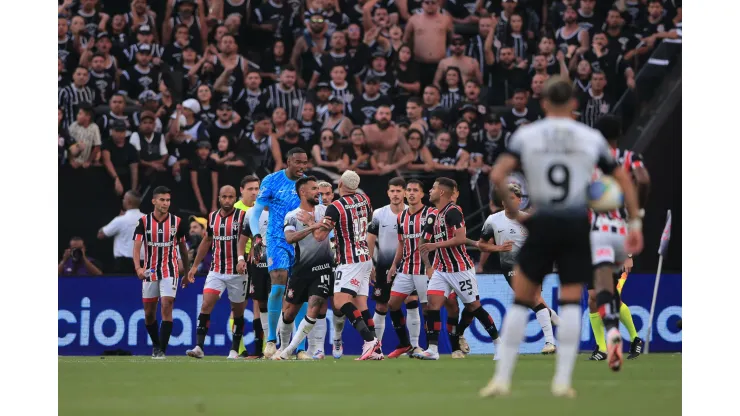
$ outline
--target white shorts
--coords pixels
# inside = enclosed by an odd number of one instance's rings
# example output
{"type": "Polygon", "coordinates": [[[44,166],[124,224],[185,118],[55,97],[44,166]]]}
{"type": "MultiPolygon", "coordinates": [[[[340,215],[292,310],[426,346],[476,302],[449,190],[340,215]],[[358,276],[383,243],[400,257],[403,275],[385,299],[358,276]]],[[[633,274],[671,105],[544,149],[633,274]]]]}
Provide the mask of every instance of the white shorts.
{"type": "Polygon", "coordinates": [[[372,269],[372,261],[366,261],[366,262],[338,265],[335,270],[334,294],[339,292],[348,293],[354,296],[368,296],[369,292],[369,286],[370,276],[372,269]]]}
{"type": "Polygon", "coordinates": [[[416,289],[420,304],[421,303],[427,303],[427,287],[430,279],[425,275],[416,275],[397,273],[393,282],[391,290],[391,296],[397,296],[405,299],[408,296],[416,289]]]}
{"type": "Polygon", "coordinates": [[[149,282],[145,281],[144,280],[142,288],[142,294],[143,302],[147,303],[152,302],[157,302],[160,297],[170,297],[175,298],[176,296],[179,279],[171,277],[149,282]]]}
{"type": "Polygon", "coordinates": [[[590,241],[592,256],[592,264],[595,266],[605,264],[613,264],[617,270],[620,268],[627,256],[627,254],[624,247],[626,236],[618,233],[597,231],[590,232],[590,241]]]}
{"type": "Polygon", "coordinates": [[[435,270],[428,284],[427,295],[438,295],[447,297],[453,291],[464,304],[468,304],[477,300],[478,294],[478,288],[475,270],[472,268],[462,272],[454,272],[452,273],[435,270]]]}
{"type": "Polygon", "coordinates": [[[203,291],[203,293],[216,293],[220,298],[224,290],[228,290],[228,297],[231,303],[241,303],[246,301],[248,291],[247,282],[247,275],[235,274],[225,274],[209,271],[206,280],[203,291]]]}

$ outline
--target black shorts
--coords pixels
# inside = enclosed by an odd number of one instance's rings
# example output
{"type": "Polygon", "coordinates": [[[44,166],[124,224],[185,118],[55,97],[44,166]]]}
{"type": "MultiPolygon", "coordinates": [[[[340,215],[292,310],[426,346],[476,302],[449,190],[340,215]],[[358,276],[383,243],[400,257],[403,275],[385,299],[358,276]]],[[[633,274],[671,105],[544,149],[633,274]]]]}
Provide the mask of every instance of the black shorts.
{"type": "MultiPolygon", "coordinates": [[[[621,276],[621,272],[614,272],[613,275],[614,289],[615,293],[617,292],[617,288],[618,282],[621,276]]],[[[593,278],[586,284],[587,291],[588,290],[592,290],[594,289],[593,278]]]]}
{"type": "Polygon", "coordinates": [[[253,264],[249,264],[249,285],[250,289],[249,296],[254,300],[266,302],[268,299],[271,288],[271,280],[269,274],[265,256],[257,265],[253,264]]]}
{"type": "Polygon", "coordinates": [[[515,271],[514,273],[513,267],[509,267],[508,265],[501,265],[502,274],[503,274],[509,286],[513,288],[511,279],[514,275],[515,271]]]}
{"type": "Polygon", "coordinates": [[[521,269],[528,279],[537,284],[542,284],[545,276],[553,271],[553,264],[557,264],[561,285],[572,284],[586,284],[593,280],[593,273],[590,240],[590,226],[587,214],[584,210],[582,214],[563,215],[535,214],[525,221],[524,225],[530,234],[520,250],[518,261],[521,269]]]}
{"type": "Polygon", "coordinates": [[[375,268],[375,282],[373,286],[372,298],[376,303],[380,303],[384,304],[389,302],[392,284],[387,282],[387,273],[390,267],[377,265],[375,268]]]}
{"type": "Polygon", "coordinates": [[[300,305],[308,301],[311,296],[318,296],[324,299],[328,299],[332,292],[333,287],[332,282],[332,270],[330,266],[320,272],[314,272],[306,271],[306,273],[295,273],[288,281],[286,288],[285,298],[288,303],[300,305]]]}

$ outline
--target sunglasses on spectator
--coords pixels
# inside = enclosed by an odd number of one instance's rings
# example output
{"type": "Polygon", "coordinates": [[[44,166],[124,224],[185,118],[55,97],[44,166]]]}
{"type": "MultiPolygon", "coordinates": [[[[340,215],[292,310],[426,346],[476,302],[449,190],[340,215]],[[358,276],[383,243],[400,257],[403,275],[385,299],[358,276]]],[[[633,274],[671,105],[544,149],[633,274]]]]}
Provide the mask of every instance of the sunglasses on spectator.
{"type": "Polygon", "coordinates": [[[319,17],[320,18],[311,18],[311,23],[324,23],[324,19],[319,17]]]}

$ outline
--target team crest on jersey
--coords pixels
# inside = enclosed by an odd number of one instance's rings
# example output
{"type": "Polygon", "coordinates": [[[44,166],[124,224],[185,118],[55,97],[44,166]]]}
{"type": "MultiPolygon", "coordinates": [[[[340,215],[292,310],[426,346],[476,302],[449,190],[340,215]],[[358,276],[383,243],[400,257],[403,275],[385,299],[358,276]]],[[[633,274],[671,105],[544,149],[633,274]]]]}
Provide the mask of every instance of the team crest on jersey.
{"type": "Polygon", "coordinates": [[[177,231],[177,230],[173,228],[171,229],[170,230],[170,237],[174,237],[175,236],[177,231]]]}
{"type": "Polygon", "coordinates": [[[287,297],[292,299],[294,296],[294,291],[293,289],[289,289],[287,293],[287,297]]]}
{"type": "Polygon", "coordinates": [[[522,236],[527,236],[528,234],[527,230],[524,226],[520,226],[520,232],[522,236]]]}
{"type": "Polygon", "coordinates": [[[239,223],[235,222],[232,225],[232,229],[235,233],[236,232],[239,230],[239,223]]]}
{"type": "Polygon", "coordinates": [[[375,296],[380,296],[381,294],[381,289],[379,288],[375,288],[374,292],[375,296]]]}

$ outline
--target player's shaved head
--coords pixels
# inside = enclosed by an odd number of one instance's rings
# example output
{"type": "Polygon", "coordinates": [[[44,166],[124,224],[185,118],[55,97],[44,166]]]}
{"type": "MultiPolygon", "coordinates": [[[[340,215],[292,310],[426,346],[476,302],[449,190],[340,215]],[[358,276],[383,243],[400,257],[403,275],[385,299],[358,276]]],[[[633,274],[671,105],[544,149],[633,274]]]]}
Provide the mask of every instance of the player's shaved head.
{"type": "Polygon", "coordinates": [[[219,202],[221,206],[222,211],[229,213],[233,210],[236,199],[236,189],[230,185],[226,185],[221,187],[219,191],[219,202]]]}
{"type": "Polygon", "coordinates": [[[236,193],[236,189],[233,186],[229,185],[225,185],[220,188],[219,195],[226,195],[230,193],[234,195],[235,197],[236,193]]]}

